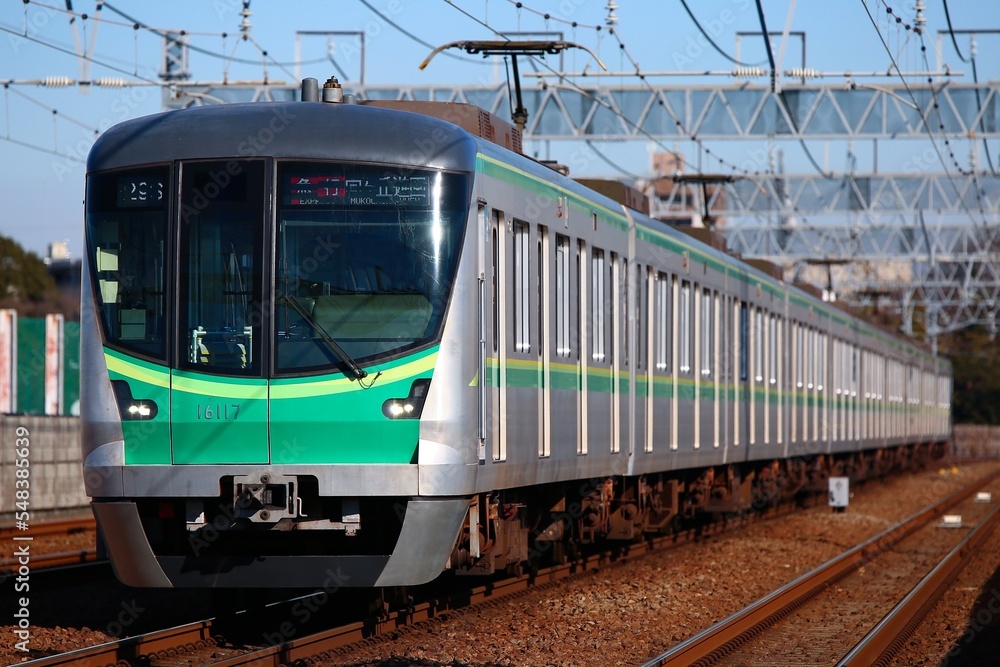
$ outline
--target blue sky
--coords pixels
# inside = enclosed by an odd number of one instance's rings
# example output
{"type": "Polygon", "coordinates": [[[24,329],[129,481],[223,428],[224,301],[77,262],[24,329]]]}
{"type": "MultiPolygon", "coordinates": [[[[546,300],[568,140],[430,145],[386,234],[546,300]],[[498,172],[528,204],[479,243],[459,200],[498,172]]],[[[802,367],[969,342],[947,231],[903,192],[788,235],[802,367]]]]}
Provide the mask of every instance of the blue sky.
{"type": "MultiPolygon", "coordinates": [[[[555,31],[597,53],[612,71],[631,68],[617,41],[591,26],[605,25],[607,0],[523,0],[521,10],[508,0],[408,0],[251,1],[252,40],[281,64],[294,61],[296,30],[365,31],[367,48],[366,81],[389,84],[474,83],[493,80],[503,72],[488,61],[437,56],[426,70],[416,68],[430,50],[387,23],[386,17],[424,42],[437,45],[456,40],[493,38],[490,30],[536,32],[555,31]],[[531,10],[550,13],[549,21],[531,10]],[[578,22],[576,28],[555,19],[578,22]]],[[[76,87],[55,88],[16,84],[4,89],[0,114],[0,232],[42,255],[51,241],[66,240],[75,256],[81,251],[85,156],[98,131],[124,119],[160,111],[160,92],[154,88],[101,88],[82,94],[76,87]]],[[[238,39],[243,3],[239,0],[148,2],[115,0],[109,6],[151,27],[192,32],[191,45],[215,55],[191,51],[191,72],[195,80],[260,80],[264,73],[259,63],[261,54],[253,44],[238,39]]],[[[20,82],[55,76],[81,78],[70,18],[62,1],[0,0],[0,80],[20,82]]],[[[678,0],[617,0],[617,31],[642,70],[729,70],[733,66],[704,41],[678,0]]],[[[861,1],[797,2],[790,29],[807,32],[808,66],[823,71],[884,71],[890,63],[861,1]]],[[[105,6],[102,23],[76,17],[76,39],[89,47],[92,41],[90,77],[153,78],[161,68],[162,39],[144,30],[133,30],[130,21],[105,6]]],[[[733,55],[736,32],[761,30],[754,0],[688,0],[688,5],[722,49],[733,55]]],[[[885,4],[868,0],[882,33],[904,70],[924,69],[912,36],[888,17],[885,4]]],[[[983,23],[997,14],[994,2],[952,0],[949,7],[955,29],[994,27],[983,23]]],[[[601,150],[616,163],[637,174],[649,173],[651,146],[642,142],[607,144],[601,150]]],[[[302,74],[322,80],[334,73],[325,37],[302,38],[302,74]]],[[[1000,78],[1000,36],[981,38],[977,58],[980,80],[1000,78]]],[[[333,56],[350,81],[360,77],[360,54],[353,38],[341,38],[333,43],[333,56]]],[[[937,66],[938,31],[946,28],[942,2],[927,0],[927,42],[931,67],[937,66]]],[[[786,25],[788,1],[763,0],[769,30],[780,31],[786,25]]],[[[735,162],[757,147],[744,142],[709,142],[715,152],[735,162]]],[[[812,146],[836,172],[844,170],[846,145],[812,146]]],[[[971,81],[971,69],[958,58],[946,37],[940,52],[951,69],[967,72],[960,80],[971,81]]],[[[766,58],[762,40],[743,38],[741,60],[759,62],[766,58]]],[[[795,143],[783,146],[789,172],[811,171],[795,143]]],[[[268,78],[292,81],[295,67],[267,65],[268,78]]],[[[855,146],[860,171],[871,170],[871,150],[866,146],[855,146]]],[[[581,69],[590,58],[579,51],[565,57],[566,69],[581,69]]],[[[730,79],[695,77],[669,80],[679,84],[730,83],[730,79]]],[[[915,15],[912,2],[888,5],[908,23],[915,15]]],[[[893,149],[879,148],[879,170],[892,170],[893,149]]],[[[94,16],[95,0],[73,0],[74,11],[94,16]]],[[[785,56],[785,68],[799,64],[799,43],[792,42],[785,56]]],[[[592,160],[591,174],[614,175],[614,170],[599,160],[592,160]]],[[[550,156],[568,155],[573,145],[553,143],[550,156]]],[[[967,166],[968,145],[956,141],[956,153],[967,166]]],[[[676,147],[690,155],[694,144],[681,141],[676,147]]],[[[968,56],[968,39],[959,37],[959,45],[968,56]]],[[[903,155],[917,150],[911,141],[903,155]]]]}

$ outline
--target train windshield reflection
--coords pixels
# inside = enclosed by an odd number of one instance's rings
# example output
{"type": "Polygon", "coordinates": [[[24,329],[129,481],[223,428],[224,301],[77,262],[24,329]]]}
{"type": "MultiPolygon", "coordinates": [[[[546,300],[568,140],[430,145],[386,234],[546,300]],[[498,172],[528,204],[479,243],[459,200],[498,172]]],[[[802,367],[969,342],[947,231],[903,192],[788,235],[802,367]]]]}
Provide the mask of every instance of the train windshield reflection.
{"type": "Polygon", "coordinates": [[[280,204],[277,227],[275,316],[277,371],[325,371],[372,361],[412,349],[436,339],[442,323],[463,234],[467,208],[467,177],[460,175],[379,167],[299,163],[282,165],[279,170],[280,204]]]}

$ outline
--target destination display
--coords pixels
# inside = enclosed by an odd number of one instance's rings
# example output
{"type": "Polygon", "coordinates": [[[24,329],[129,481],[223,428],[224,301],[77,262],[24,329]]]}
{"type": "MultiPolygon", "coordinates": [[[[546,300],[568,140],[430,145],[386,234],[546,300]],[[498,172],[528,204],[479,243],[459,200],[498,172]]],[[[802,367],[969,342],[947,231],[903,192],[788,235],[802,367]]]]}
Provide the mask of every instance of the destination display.
{"type": "Polygon", "coordinates": [[[119,176],[117,191],[117,207],[122,208],[161,207],[165,201],[165,186],[164,179],[155,175],[140,175],[131,174],[119,176]]]}
{"type": "Polygon", "coordinates": [[[406,205],[420,207],[430,206],[430,185],[428,176],[410,176],[394,175],[350,176],[339,174],[294,174],[286,175],[282,202],[287,206],[393,206],[406,205]]]}

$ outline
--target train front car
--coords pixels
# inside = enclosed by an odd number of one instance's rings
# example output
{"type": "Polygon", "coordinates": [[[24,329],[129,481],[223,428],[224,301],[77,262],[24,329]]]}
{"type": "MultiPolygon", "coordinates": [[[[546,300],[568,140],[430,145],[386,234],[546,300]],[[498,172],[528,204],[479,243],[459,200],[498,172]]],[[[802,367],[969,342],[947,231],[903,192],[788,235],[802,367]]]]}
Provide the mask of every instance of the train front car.
{"type": "Polygon", "coordinates": [[[119,124],[96,142],[88,161],[82,357],[83,450],[87,491],[118,577],[128,585],[195,587],[385,586],[423,583],[442,572],[468,508],[476,473],[476,426],[461,419],[477,413],[474,390],[451,392],[449,385],[469,387],[478,363],[451,352],[456,340],[479,335],[472,317],[447,316],[479,295],[459,288],[459,273],[475,271],[475,255],[465,260],[476,149],[469,135],[449,123],[409,113],[351,105],[295,102],[207,107],[160,114],[119,124]]]}

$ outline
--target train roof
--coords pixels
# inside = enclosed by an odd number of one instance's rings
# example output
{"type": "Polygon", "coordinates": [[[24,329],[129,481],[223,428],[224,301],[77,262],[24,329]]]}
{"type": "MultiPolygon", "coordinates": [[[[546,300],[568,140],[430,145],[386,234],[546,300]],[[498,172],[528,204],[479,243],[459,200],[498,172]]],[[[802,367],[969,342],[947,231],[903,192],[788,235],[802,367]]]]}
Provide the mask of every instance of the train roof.
{"type": "Polygon", "coordinates": [[[262,155],[306,159],[335,159],[368,162],[381,162],[447,170],[472,171],[475,165],[476,145],[468,133],[450,122],[428,116],[395,110],[348,104],[332,104],[317,102],[275,102],[215,105],[164,112],[122,122],[105,132],[94,145],[88,158],[88,171],[93,171],[182,159],[243,159],[262,155]]]}

